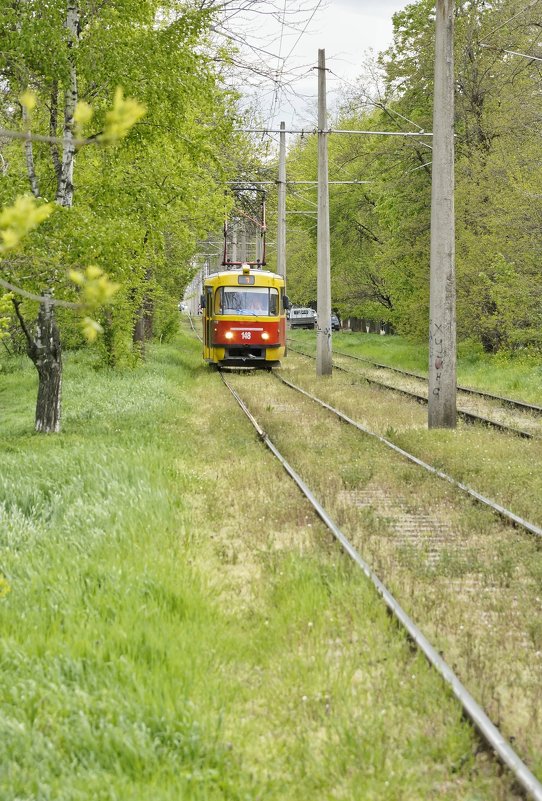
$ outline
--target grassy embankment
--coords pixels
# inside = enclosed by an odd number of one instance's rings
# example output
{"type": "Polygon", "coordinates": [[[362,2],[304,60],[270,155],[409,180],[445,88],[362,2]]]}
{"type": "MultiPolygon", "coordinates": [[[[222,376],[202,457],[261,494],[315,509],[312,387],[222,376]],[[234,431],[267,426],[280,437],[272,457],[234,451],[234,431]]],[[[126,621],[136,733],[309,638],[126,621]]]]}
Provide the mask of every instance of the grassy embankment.
{"type": "MultiPolygon", "coordinates": [[[[542,359],[526,351],[518,351],[514,356],[502,354],[493,355],[484,353],[480,347],[470,343],[460,343],[458,347],[457,378],[459,384],[476,388],[542,405],[542,359]]],[[[424,344],[414,343],[398,336],[385,336],[341,331],[333,334],[333,346],[339,351],[365,357],[377,362],[427,375],[428,365],[428,347],[424,344]]],[[[310,331],[294,331],[292,336],[301,343],[314,346],[315,333],[310,331]]]]}
{"type": "Polygon", "coordinates": [[[153,348],[148,364],[132,372],[94,371],[88,353],[69,356],[66,363],[63,434],[39,437],[32,432],[36,380],[30,365],[0,373],[1,430],[0,435],[1,660],[0,795],[2,799],[108,800],[251,799],[463,799],[510,798],[508,784],[477,750],[471,732],[438,679],[391,624],[374,592],[342,556],[271,457],[255,444],[255,436],[214,375],[201,364],[198,344],[186,337],[175,345],[153,348]]]}

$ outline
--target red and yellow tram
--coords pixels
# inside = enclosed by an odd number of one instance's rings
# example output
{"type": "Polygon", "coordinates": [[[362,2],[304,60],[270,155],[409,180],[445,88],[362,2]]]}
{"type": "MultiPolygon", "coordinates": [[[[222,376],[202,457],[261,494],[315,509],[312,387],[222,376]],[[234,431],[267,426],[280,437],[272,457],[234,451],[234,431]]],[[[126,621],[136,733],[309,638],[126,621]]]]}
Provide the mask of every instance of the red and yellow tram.
{"type": "Polygon", "coordinates": [[[286,310],[290,306],[285,291],[284,278],[277,274],[245,264],[239,269],[229,270],[210,275],[205,279],[201,301],[203,320],[203,359],[209,363],[220,365],[246,365],[270,367],[280,362],[286,352],[286,310]]]}

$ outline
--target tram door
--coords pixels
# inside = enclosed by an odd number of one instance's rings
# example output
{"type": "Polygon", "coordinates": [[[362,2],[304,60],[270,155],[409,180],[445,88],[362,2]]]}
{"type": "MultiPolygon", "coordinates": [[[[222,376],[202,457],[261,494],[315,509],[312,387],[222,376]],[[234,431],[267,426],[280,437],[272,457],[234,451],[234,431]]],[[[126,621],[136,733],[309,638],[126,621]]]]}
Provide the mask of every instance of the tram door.
{"type": "Polygon", "coordinates": [[[206,347],[209,348],[212,346],[212,330],[213,308],[213,287],[206,287],[205,302],[205,319],[204,342],[206,347]]]}

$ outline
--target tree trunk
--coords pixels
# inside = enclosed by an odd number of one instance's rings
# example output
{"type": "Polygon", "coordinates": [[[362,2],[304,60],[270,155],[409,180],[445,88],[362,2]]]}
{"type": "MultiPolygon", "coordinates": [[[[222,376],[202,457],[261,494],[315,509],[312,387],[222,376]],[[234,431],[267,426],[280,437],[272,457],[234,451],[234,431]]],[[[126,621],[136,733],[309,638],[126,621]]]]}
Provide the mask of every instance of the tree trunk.
{"type": "Polygon", "coordinates": [[[73,119],[78,99],[78,90],[76,60],[75,50],[79,39],[80,11],[77,0],[69,0],[67,9],[66,24],[69,38],[68,42],[70,66],[68,84],[65,91],[64,104],[64,128],[63,133],[64,143],[61,166],[57,189],[56,202],[62,206],[69,207],[73,206],[73,175],[75,155],[75,147],[73,141],[73,119]]]}
{"type": "MultiPolygon", "coordinates": [[[[133,343],[137,348],[141,357],[145,359],[145,341],[152,339],[153,334],[154,312],[154,305],[152,297],[150,293],[144,291],[140,307],[136,310],[136,319],[133,332],[133,343]]],[[[150,283],[152,278],[152,271],[149,267],[146,271],[144,279],[146,283],[150,283]]]]}
{"type": "Polygon", "coordinates": [[[146,295],[143,302],[144,312],[144,322],[145,338],[148,340],[152,340],[154,333],[154,303],[152,297],[146,295]]]}
{"type": "MultiPolygon", "coordinates": [[[[58,83],[55,79],[52,84],[51,91],[50,116],[49,125],[49,133],[51,137],[57,137],[58,113],[58,83]]],[[[55,142],[51,142],[50,147],[51,156],[58,187],[61,181],[62,169],[58,146],[55,142]]]]}
{"type": "MultiPolygon", "coordinates": [[[[40,193],[38,181],[36,174],[33,153],[33,146],[31,140],[26,140],[24,144],[27,172],[32,192],[35,198],[40,198],[40,193]]],[[[30,132],[30,125],[28,112],[26,106],[22,104],[22,116],[25,132],[30,132]]]]}
{"type": "Polygon", "coordinates": [[[33,360],[39,375],[39,384],[36,408],[35,427],[36,431],[47,433],[55,433],[60,431],[61,405],[62,373],[61,347],[59,333],[54,314],[54,306],[46,301],[40,305],[35,342],[35,356],[33,360]]]}
{"type": "Polygon", "coordinates": [[[145,323],[144,308],[142,305],[136,312],[137,316],[133,332],[133,342],[136,349],[143,360],[145,357],[145,323]]]}
{"type": "Polygon", "coordinates": [[[19,309],[20,301],[14,302],[16,312],[27,341],[27,353],[37,369],[39,378],[38,392],[35,421],[35,430],[44,433],[56,433],[60,432],[61,408],[62,373],[61,345],[59,333],[54,314],[54,306],[47,297],[40,305],[35,338],[31,336],[19,309]]]}

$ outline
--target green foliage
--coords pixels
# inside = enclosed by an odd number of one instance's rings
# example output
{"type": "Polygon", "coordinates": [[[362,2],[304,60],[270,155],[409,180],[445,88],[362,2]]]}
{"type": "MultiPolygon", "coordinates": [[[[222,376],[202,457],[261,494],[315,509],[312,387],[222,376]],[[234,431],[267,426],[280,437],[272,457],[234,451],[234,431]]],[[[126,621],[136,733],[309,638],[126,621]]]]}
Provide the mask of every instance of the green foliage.
{"type": "MultiPolygon", "coordinates": [[[[65,90],[69,84],[71,71],[76,69],[79,97],[74,119],[75,134],[112,147],[85,146],[78,151],[75,163],[73,208],[60,210],[33,238],[32,243],[10,268],[10,279],[23,281],[25,288],[37,294],[54,286],[56,296],[75,301],[88,290],[88,281],[78,293],[66,276],[81,274],[93,264],[123,289],[119,309],[102,313],[104,318],[85,324],[91,337],[98,331],[96,323],[110,329],[110,364],[130,362],[131,336],[144,304],[149,314],[165,315],[179,297],[192,271],[191,259],[197,239],[221,224],[224,206],[223,185],[227,170],[226,145],[231,134],[232,95],[223,88],[212,49],[206,41],[213,14],[172,1],[128,0],[120,4],[80,3],[80,30],[77,41],[70,41],[66,26],[66,3],[53,0],[44,16],[38,0],[16,5],[0,1],[0,33],[3,43],[0,64],[3,91],[2,120],[11,129],[20,126],[19,102],[24,101],[33,132],[63,134],[60,128],[65,90]]],[[[26,154],[19,142],[2,148],[9,168],[0,188],[0,204],[8,205],[28,188],[26,154]]],[[[58,178],[52,154],[62,148],[33,142],[33,162],[42,198],[55,197],[58,178]]],[[[61,314],[63,328],[73,345],[72,324],[61,314]]],[[[33,313],[32,305],[25,302],[26,314],[33,313]]]]}
{"type": "Polygon", "coordinates": [[[22,239],[42,222],[49,217],[53,210],[53,204],[37,205],[33,197],[25,195],[17,198],[13,205],[3,208],[0,213],[0,236],[2,241],[0,245],[0,255],[16,249],[20,244],[22,239]]]}
{"type": "MultiPolygon", "coordinates": [[[[106,112],[104,129],[98,138],[101,143],[108,144],[116,143],[125,137],[134,124],[145,115],[146,108],[132,98],[124,98],[122,89],[118,86],[115,93],[113,108],[106,112]]],[[[80,103],[74,114],[74,120],[82,124],[89,122],[91,118],[89,105],[81,106],[80,103]]]]}
{"type": "MultiPolygon", "coordinates": [[[[514,0],[490,4],[479,0],[455,3],[456,135],[456,249],[458,337],[476,339],[489,351],[541,348],[542,272],[538,261],[542,246],[542,174],[539,155],[542,113],[540,63],[501,52],[505,49],[529,54],[536,47],[538,24],[535,8],[514,0]]],[[[392,322],[398,331],[421,340],[427,337],[428,325],[430,240],[431,140],[423,137],[329,137],[329,179],[367,181],[366,186],[330,187],[332,302],[344,316],[372,317],[392,322]]],[[[381,55],[370,76],[360,76],[359,90],[352,90],[332,127],[347,129],[414,132],[431,130],[434,45],[434,2],[418,0],[394,15],[394,43],[381,55]]],[[[306,281],[314,281],[315,218],[289,218],[289,293],[305,297],[306,281]],[[304,262],[299,253],[302,248],[309,258],[304,262]]],[[[289,154],[288,174],[305,181],[316,176],[316,142],[299,139],[289,154]]],[[[317,192],[307,189],[305,206],[291,200],[292,207],[313,210],[317,192]]]]}
{"type": "Polygon", "coordinates": [[[9,338],[9,329],[13,313],[13,308],[12,301],[14,297],[12,292],[0,294],[0,340],[9,338]]]}

